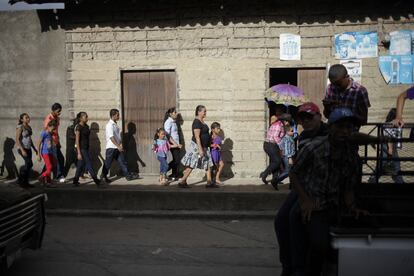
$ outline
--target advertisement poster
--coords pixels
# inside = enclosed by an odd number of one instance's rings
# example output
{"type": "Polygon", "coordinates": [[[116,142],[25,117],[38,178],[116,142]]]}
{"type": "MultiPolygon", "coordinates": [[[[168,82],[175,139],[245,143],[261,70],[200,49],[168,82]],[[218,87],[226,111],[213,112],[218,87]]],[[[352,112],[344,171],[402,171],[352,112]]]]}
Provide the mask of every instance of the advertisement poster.
{"type": "Polygon", "coordinates": [[[300,35],[290,34],[280,34],[280,60],[300,60],[301,58],[301,39],[300,35]]]}
{"type": "Polygon", "coordinates": [[[412,38],[411,34],[412,32],[408,30],[398,30],[400,31],[395,31],[390,33],[391,40],[390,41],[390,55],[411,55],[412,51],[412,38]]]}
{"type": "Polygon", "coordinates": [[[391,55],[387,56],[379,56],[379,63],[380,71],[384,79],[387,84],[412,84],[413,82],[414,67],[413,66],[414,60],[414,56],[412,55],[399,56],[395,55],[391,55]]]}
{"type": "Polygon", "coordinates": [[[335,34],[335,59],[358,59],[363,58],[378,57],[378,34],[374,31],[368,31],[366,32],[348,32],[340,34],[335,34]]]}
{"type": "Polygon", "coordinates": [[[356,59],[358,60],[342,60],[341,59],[340,64],[343,64],[346,68],[350,77],[355,81],[361,84],[362,76],[362,60],[360,59],[356,59]]]}

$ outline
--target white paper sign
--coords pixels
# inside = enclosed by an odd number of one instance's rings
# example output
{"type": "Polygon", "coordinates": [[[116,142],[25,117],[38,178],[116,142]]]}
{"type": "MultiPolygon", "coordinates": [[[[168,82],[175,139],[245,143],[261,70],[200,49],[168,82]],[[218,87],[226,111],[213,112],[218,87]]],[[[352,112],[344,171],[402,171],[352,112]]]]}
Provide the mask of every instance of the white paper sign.
{"type": "Polygon", "coordinates": [[[280,40],[279,38],[280,46],[280,60],[300,60],[301,58],[301,39],[300,35],[290,34],[280,34],[280,40]]]}
{"type": "Polygon", "coordinates": [[[340,60],[340,64],[343,64],[346,68],[348,72],[348,75],[355,81],[361,84],[362,76],[362,60],[360,59],[356,59],[352,60],[340,60]]]}

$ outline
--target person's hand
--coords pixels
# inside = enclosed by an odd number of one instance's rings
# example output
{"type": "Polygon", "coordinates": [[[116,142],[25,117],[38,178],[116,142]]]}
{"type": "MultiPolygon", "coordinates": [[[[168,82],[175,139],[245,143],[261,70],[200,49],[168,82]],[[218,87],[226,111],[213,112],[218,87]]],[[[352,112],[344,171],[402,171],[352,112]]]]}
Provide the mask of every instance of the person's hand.
{"type": "Polygon", "coordinates": [[[199,155],[202,157],[206,156],[205,155],[205,153],[203,149],[199,150],[199,155]]]}
{"type": "Polygon", "coordinates": [[[117,147],[120,152],[123,152],[124,150],[122,144],[117,147]]]}
{"type": "Polygon", "coordinates": [[[178,148],[181,149],[182,148],[182,144],[178,144],[178,148]]]}
{"type": "Polygon", "coordinates": [[[22,156],[27,157],[27,153],[25,149],[22,148],[21,151],[22,156]]]}
{"type": "Polygon", "coordinates": [[[141,163],[142,167],[146,167],[146,163],[142,162],[141,163]]]}
{"type": "Polygon", "coordinates": [[[394,126],[398,127],[402,127],[404,126],[404,122],[402,118],[397,118],[393,120],[392,123],[394,126]]]}
{"type": "Polygon", "coordinates": [[[77,155],[77,159],[80,160],[82,160],[82,156],[81,153],[78,153],[77,155]]]}
{"type": "Polygon", "coordinates": [[[319,208],[318,204],[312,199],[311,198],[307,198],[307,199],[299,203],[302,211],[302,218],[304,223],[309,222],[311,218],[312,211],[313,211],[319,208]]]}
{"type": "Polygon", "coordinates": [[[40,154],[37,155],[37,159],[40,163],[42,160],[42,158],[40,154]]]}
{"type": "Polygon", "coordinates": [[[351,212],[355,215],[355,219],[358,219],[361,215],[364,216],[368,216],[370,214],[367,210],[361,209],[355,207],[351,209],[351,212]]]}

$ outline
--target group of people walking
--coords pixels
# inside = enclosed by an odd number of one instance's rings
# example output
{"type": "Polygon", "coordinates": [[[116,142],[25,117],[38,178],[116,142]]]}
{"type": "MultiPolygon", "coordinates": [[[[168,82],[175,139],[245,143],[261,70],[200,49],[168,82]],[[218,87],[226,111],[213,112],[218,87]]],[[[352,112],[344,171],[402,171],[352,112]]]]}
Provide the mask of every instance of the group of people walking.
{"type": "MultiPolygon", "coordinates": [[[[154,137],[153,150],[160,164],[160,176],[159,180],[162,185],[167,185],[172,181],[179,180],[178,187],[188,188],[187,180],[192,170],[197,168],[205,170],[207,174],[207,188],[214,188],[222,184],[220,179],[224,164],[221,155],[221,147],[222,141],[220,123],[214,122],[211,126],[211,130],[204,121],[207,111],[205,107],[201,105],[196,107],[196,115],[192,127],[192,140],[186,155],[181,159],[181,150],[182,146],[176,121],[178,113],[174,106],[166,111],[163,127],[157,129],[154,137]],[[173,159],[170,163],[166,162],[170,152],[173,159]],[[184,173],[180,171],[181,163],[184,167],[184,173]],[[173,171],[170,176],[166,177],[169,170],[173,171]],[[212,179],[212,171],[216,173],[212,179]]],[[[36,154],[39,161],[43,161],[45,165],[39,178],[40,182],[46,187],[52,188],[57,186],[52,180],[52,173],[57,182],[64,183],[68,170],[65,166],[65,160],[61,150],[59,137],[60,115],[63,107],[58,103],[54,103],[51,108],[51,113],[46,115],[37,148],[32,139],[33,131],[30,125],[30,117],[26,112],[20,115],[16,133],[17,148],[25,163],[20,170],[18,182],[21,186],[26,188],[34,186],[29,183],[30,174],[33,166],[32,157],[32,151],[36,154]]],[[[109,113],[110,118],[105,128],[106,148],[106,154],[100,178],[99,179],[93,167],[92,157],[90,153],[90,129],[88,123],[88,115],[85,111],[79,112],[74,120],[73,129],[75,140],[74,150],[76,154],[76,171],[73,181],[73,185],[80,186],[79,178],[87,171],[98,187],[104,187],[111,182],[108,175],[112,162],[116,160],[127,181],[139,178],[139,174],[130,172],[124,155],[125,151],[122,143],[121,130],[117,123],[121,117],[118,109],[111,109],[109,113]]]]}
{"type": "Polygon", "coordinates": [[[176,121],[178,113],[174,107],[167,111],[164,122],[164,127],[156,130],[154,141],[153,149],[160,163],[160,183],[164,185],[170,185],[166,174],[170,167],[172,170],[171,180],[178,180],[178,187],[183,188],[189,188],[187,180],[193,170],[197,168],[206,171],[207,179],[207,183],[206,188],[217,188],[221,183],[220,178],[224,165],[221,155],[222,138],[221,125],[217,122],[212,123],[211,130],[205,122],[207,111],[206,106],[198,105],[195,111],[195,118],[192,124],[192,138],[188,149],[184,157],[180,159],[180,151],[181,145],[176,121]],[[172,161],[167,165],[167,159],[168,151],[171,151],[172,161]],[[181,179],[179,171],[180,163],[185,167],[181,179]]]}

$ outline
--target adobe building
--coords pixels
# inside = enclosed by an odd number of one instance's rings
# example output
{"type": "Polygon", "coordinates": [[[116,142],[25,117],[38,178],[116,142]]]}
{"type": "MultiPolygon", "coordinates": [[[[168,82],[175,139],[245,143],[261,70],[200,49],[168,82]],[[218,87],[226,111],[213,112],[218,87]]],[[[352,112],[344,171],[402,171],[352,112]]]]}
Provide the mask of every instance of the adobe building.
{"type": "MultiPolygon", "coordinates": [[[[78,111],[86,111],[95,130],[95,154],[101,153],[104,157],[105,145],[104,130],[110,108],[121,109],[124,132],[133,131],[135,152],[148,165],[140,171],[151,175],[159,172],[158,164],[150,149],[155,129],[161,125],[164,113],[169,107],[176,106],[183,117],[182,129],[186,146],[191,138],[191,128],[195,107],[200,104],[207,106],[207,123],[221,122],[225,137],[223,152],[228,174],[237,177],[257,177],[267,162],[262,147],[270,110],[264,100],[265,90],[276,83],[289,83],[302,87],[307,97],[320,104],[324,94],[327,64],[336,64],[333,47],[335,34],[352,31],[376,31],[379,37],[378,56],[388,54],[388,49],[381,42],[389,32],[402,29],[414,30],[414,3],[410,1],[390,2],[386,5],[376,1],[239,1],[231,0],[209,1],[174,1],[164,0],[142,1],[66,1],[66,10],[52,11],[0,12],[0,33],[1,127],[0,140],[13,139],[18,115],[23,112],[31,114],[35,134],[39,133],[43,117],[47,114],[52,103],[60,102],[64,105],[62,126],[60,131],[65,149],[65,129],[78,111]],[[281,61],[279,57],[279,36],[284,33],[299,34],[301,38],[301,61],[281,61]]],[[[380,73],[377,58],[363,58],[362,83],[368,90],[372,106],[369,110],[369,122],[383,122],[389,109],[394,106],[399,93],[407,89],[410,85],[387,85],[380,73]]],[[[406,121],[414,122],[414,103],[407,100],[404,113],[406,121]]],[[[18,166],[21,161],[14,147],[13,151],[18,166]]],[[[5,155],[11,157],[8,149],[5,155]]]]}

